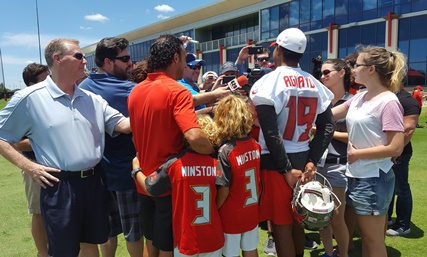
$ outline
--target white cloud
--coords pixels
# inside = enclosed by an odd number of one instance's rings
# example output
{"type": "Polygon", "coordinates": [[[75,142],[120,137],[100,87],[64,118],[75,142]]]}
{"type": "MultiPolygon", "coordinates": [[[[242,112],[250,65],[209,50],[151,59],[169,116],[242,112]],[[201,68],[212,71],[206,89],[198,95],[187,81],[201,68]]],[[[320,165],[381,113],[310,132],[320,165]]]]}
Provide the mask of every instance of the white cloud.
{"type": "Polygon", "coordinates": [[[92,27],[88,27],[80,26],[80,29],[83,30],[92,30],[93,28],[92,27]]]}
{"type": "Polygon", "coordinates": [[[164,4],[163,5],[159,5],[153,8],[156,10],[160,12],[164,12],[164,13],[176,11],[173,8],[168,5],[164,4]]]}
{"type": "Polygon", "coordinates": [[[157,15],[157,18],[164,20],[164,19],[168,19],[169,17],[170,16],[166,16],[162,14],[158,14],[160,15],[157,15]]]}
{"type": "Polygon", "coordinates": [[[106,21],[110,20],[109,18],[101,14],[95,14],[91,15],[86,15],[85,14],[84,19],[92,21],[106,22],[106,21]]]}
{"type": "MultiPolygon", "coordinates": [[[[1,36],[0,41],[0,46],[13,46],[14,48],[21,47],[34,48],[38,49],[39,45],[38,44],[38,38],[37,34],[30,34],[22,33],[14,34],[10,33],[6,33],[1,36]]],[[[52,40],[56,38],[71,38],[79,40],[79,44],[81,47],[93,44],[99,42],[100,38],[83,37],[80,35],[59,35],[41,34],[40,37],[41,41],[41,45],[42,51],[46,45],[52,40]]]]}
{"type": "MultiPolygon", "coordinates": [[[[36,34],[32,34],[20,33],[16,34],[8,33],[4,33],[2,37],[2,45],[7,46],[22,46],[30,48],[38,48],[38,35],[36,34]]],[[[39,36],[41,40],[41,45],[44,46],[53,39],[55,38],[54,36],[50,35],[43,34],[39,36]]]]}

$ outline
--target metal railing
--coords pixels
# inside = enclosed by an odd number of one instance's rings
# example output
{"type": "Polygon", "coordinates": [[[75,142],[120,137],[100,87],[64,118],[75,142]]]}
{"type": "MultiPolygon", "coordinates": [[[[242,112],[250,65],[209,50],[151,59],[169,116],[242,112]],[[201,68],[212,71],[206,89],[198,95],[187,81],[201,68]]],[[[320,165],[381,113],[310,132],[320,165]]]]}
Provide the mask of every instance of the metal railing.
{"type": "Polygon", "coordinates": [[[259,31],[253,31],[255,32],[251,32],[235,36],[229,37],[224,38],[211,41],[203,42],[198,44],[198,50],[199,48],[202,52],[206,51],[219,50],[221,44],[222,45],[226,47],[236,46],[244,44],[247,44],[248,40],[250,39],[254,41],[258,41],[259,39],[259,31]]]}

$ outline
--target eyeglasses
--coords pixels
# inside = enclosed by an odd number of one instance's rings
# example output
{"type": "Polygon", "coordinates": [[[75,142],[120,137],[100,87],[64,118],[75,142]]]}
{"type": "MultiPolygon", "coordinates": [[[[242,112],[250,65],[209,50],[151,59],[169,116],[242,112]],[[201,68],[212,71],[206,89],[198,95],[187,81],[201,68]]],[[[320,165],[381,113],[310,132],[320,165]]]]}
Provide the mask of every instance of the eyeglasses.
{"type": "Polygon", "coordinates": [[[81,60],[86,57],[81,53],[76,53],[72,56],[78,60],[81,60]]]}
{"type": "Polygon", "coordinates": [[[329,75],[332,71],[336,71],[334,70],[330,70],[326,69],[326,70],[321,71],[321,74],[325,76],[329,75]]]}
{"type": "Polygon", "coordinates": [[[214,76],[208,76],[207,79],[211,79],[210,80],[214,79],[214,76]]]}
{"type": "Polygon", "coordinates": [[[195,69],[200,70],[201,68],[202,67],[198,65],[190,66],[192,65],[188,65],[189,68],[193,70],[197,70],[195,69]]]}
{"type": "Polygon", "coordinates": [[[355,69],[361,66],[372,66],[368,64],[359,64],[355,63],[354,65],[354,69],[355,69]]]}
{"type": "Polygon", "coordinates": [[[125,55],[125,56],[116,57],[113,59],[119,60],[125,63],[129,62],[130,58],[130,57],[129,55],[125,55]]]}
{"type": "Polygon", "coordinates": [[[256,61],[260,62],[265,61],[269,61],[269,57],[261,57],[256,59],[258,60],[256,61]]]}

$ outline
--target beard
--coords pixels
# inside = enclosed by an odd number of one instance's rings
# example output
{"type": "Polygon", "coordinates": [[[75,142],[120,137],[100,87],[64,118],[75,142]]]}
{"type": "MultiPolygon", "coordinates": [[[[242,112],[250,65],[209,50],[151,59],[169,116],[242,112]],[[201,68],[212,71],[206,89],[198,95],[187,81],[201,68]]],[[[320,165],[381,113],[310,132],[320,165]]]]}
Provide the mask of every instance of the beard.
{"type": "Polygon", "coordinates": [[[116,65],[114,65],[113,72],[114,70],[114,75],[118,78],[125,80],[127,80],[131,77],[132,73],[132,71],[131,67],[126,67],[126,69],[121,69],[116,65]]]}

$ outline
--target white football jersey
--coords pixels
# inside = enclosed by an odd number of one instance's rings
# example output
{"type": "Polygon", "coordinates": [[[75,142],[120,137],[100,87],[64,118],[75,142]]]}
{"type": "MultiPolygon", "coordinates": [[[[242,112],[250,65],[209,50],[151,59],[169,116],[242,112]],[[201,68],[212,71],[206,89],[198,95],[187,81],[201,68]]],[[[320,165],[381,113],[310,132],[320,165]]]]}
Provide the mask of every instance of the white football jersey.
{"type": "MultiPolygon", "coordinates": [[[[267,105],[274,106],[277,117],[278,128],[284,142],[284,146],[287,153],[295,153],[309,150],[309,144],[312,125],[316,122],[317,115],[325,111],[330,104],[333,98],[333,93],[310,74],[298,68],[294,68],[285,66],[278,66],[276,70],[265,75],[256,82],[251,89],[250,98],[255,106],[262,105],[267,105]]],[[[262,148],[262,154],[269,153],[261,130],[259,138],[259,142],[262,148]]]]}

